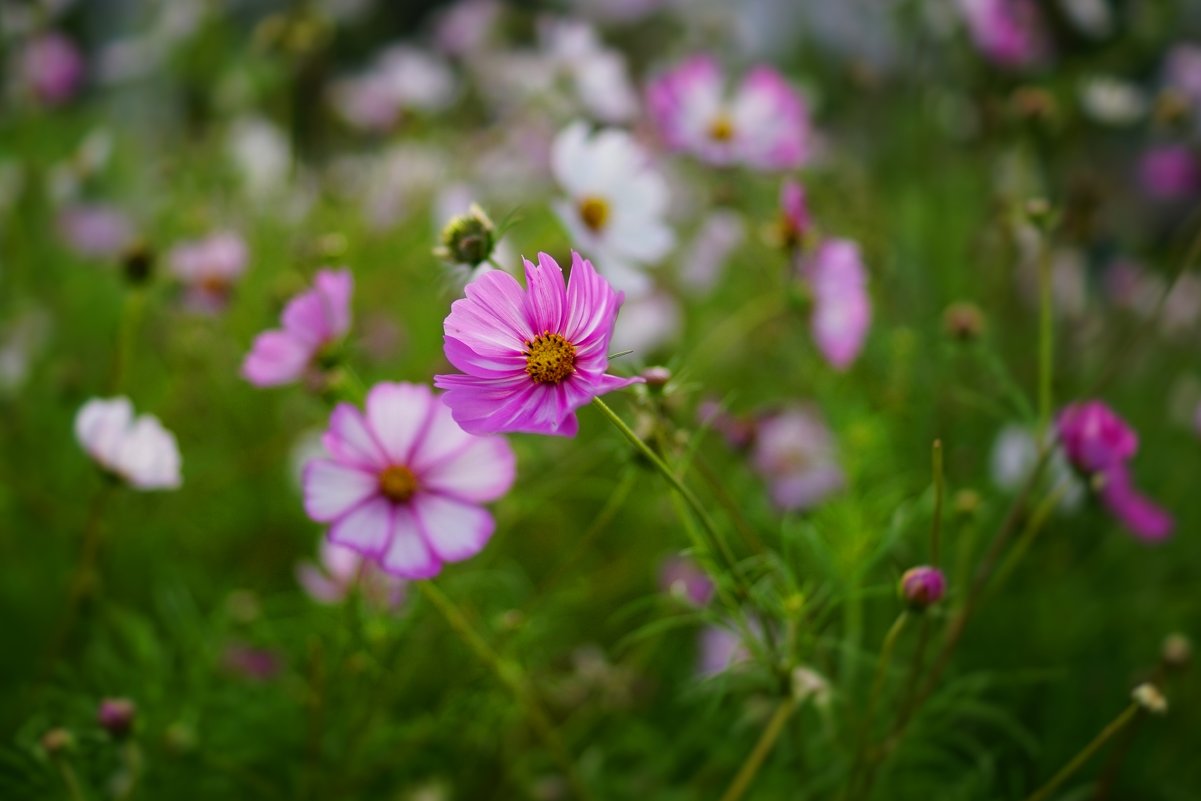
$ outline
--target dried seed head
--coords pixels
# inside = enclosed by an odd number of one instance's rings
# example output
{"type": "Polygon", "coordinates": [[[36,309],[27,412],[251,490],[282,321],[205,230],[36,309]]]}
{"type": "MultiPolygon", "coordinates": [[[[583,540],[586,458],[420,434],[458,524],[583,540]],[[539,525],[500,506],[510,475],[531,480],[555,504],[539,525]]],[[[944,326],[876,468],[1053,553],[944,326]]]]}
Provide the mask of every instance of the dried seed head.
{"type": "Polygon", "coordinates": [[[1168,702],[1162,693],[1154,684],[1144,683],[1137,686],[1132,693],[1132,699],[1144,709],[1154,714],[1159,715],[1166,714],[1168,707],[1168,702]]]}

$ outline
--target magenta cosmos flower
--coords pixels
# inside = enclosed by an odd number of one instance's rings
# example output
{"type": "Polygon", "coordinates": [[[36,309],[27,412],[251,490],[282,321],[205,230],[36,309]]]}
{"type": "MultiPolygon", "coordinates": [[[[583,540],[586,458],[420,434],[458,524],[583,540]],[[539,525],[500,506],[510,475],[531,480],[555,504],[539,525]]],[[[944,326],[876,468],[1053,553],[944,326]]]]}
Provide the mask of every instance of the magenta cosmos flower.
{"type": "Polygon", "coordinates": [[[326,346],[346,334],[350,327],[350,300],[354,281],[349,270],[319,270],[313,288],[292,299],[281,314],[282,329],[270,330],[258,335],[242,366],[242,375],[251,383],[260,387],[277,386],[295,381],[302,377],[326,346]]]}
{"type": "Polygon", "coordinates": [[[65,103],[75,94],[83,79],[85,66],[83,57],[72,40],[57,32],[51,32],[40,36],[29,42],[22,54],[21,68],[25,82],[32,94],[44,105],[55,106],[65,103]]]}
{"type": "Polygon", "coordinates": [[[570,279],[566,284],[560,266],[546,253],[539,253],[537,265],[524,259],[527,288],[524,292],[515,278],[499,270],[483,274],[466,287],[466,298],[455,301],[444,323],[446,357],[462,374],[436,375],[435,385],[446,390],[445,401],[457,422],[469,433],[525,432],[574,437],[579,427],[575,410],[598,396],[643,380],[607,375],[608,349],[623,294],[614,290],[587,260],[574,251],[570,279]]]}
{"type": "Polygon", "coordinates": [[[823,242],[801,266],[802,277],[807,281],[813,296],[812,333],[818,349],[827,362],[837,370],[845,370],[857,359],[864,345],[871,321],[871,303],[866,284],[867,276],[858,245],[853,241],[842,239],[831,239],[823,242]]]}
{"type": "Polygon", "coordinates": [[[734,93],[727,92],[725,80],[716,61],[707,55],[697,55],[652,80],[647,92],[650,113],[665,143],[672,149],[688,152],[709,163],[722,166],[738,164],[761,170],[786,169],[800,166],[809,155],[810,123],[807,109],[801,98],[778,72],[764,66],[752,69],[734,93]]]}
{"type": "Polygon", "coordinates": [[[1030,0],[960,0],[959,5],[973,43],[986,58],[999,66],[1011,68],[1025,67],[1043,58],[1046,50],[1042,19],[1037,6],[1030,0]]]}
{"type": "Polygon", "coordinates": [[[327,535],[332,542],[352,549],[376,561],[385,571],[406,579],[427,579],[439,573],[444,563],[462,561],[480,552],[494,531],[494,518],[481,504],[498,499],[511,487],[515,477],[515,457],[503,437],[472,437],[455,423],[447,406],[427,386],[403,383],[381,383],[368,392],[364,414],[351,404],[339,404],[334,410],[322,442],[332,457],[312,460],[306,465],[302,479],[307,513],[314,521],[331,524],[327,535]]]}

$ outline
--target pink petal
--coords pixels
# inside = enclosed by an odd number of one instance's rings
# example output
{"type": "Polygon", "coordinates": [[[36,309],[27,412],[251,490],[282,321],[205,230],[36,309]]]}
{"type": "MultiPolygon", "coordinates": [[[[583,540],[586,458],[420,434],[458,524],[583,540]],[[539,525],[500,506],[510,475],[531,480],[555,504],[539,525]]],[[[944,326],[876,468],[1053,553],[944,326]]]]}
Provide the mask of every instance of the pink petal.
{"type": "Polygon", "coordinates": [[[379,558],[380,567],[387,572],[405,579],[428,579],[441,571],[441,564],[422,535],[416,518],[409,507],[399,506],[395,508],[394,532],[391,541],[379,558]]]}
{"type": "Polygon", "coordinates": [[[333,543],[353,549],[367,556],[379,556],[388,545],[394,527],[393,514],[393,505],[386,499],[381,496],[377,496],[356,507],[333,523],[328,532],[328,537],[333,543]]]}
{"type": "Polygon", "coordinates": [[[440,559],[445,562],[455,562],[464,560],[478,553],[488,541],[495,528],[495,521],[488,511],[480,507],[466,504],[431,494],[420,494],[414,498],[413,506],[426,540],[440,559]]]}
{"type": "Polygon", "coordinates": [[[339,460],[356,466],[368,471],[378,471],[389,465],[389,460],[358,409],[346,403],[339,403],[331,414],[329,429],[322,438],[323,445],[329,453],[339,460]]]}
{"type": "Polygon", "coordinates": [[[317,602],[329,604],[340,602],[346,595],[348,587],[335,582],[328,577],[311,562],[305,562],[296,567],[296,577],[298,582],[307,594],[317,602]]]}
{"type": "Polygon", "coordinates": [[[270,330],[258,335],[242,366],[242,376],[251,383],[258,387],[276,386],[298,380],[303,374],[313,354],[312,346],[284,331],[270,330]]]}
{"type": "MultiPolygon", "coordinates": [[[[431,428],[421,450],[415,455],[413,466],[419,472],[421,486],[431,491],[478,503],[488,502],[500,498],[512,485],[516,474],[515,455],[506,440],[498,436],[478,437],[466,434],[441,437],[431,428]]],[[[461,432],[448,407],[440,406],[434,418],[441,422],[439,431],[449,431],[451,426],[461,432]]]]}
{"type": "Polygon", "coordinates": [[[448,334],[444,339],[444,348],[447,358],[454,367],[465,373],[476,376],[491,378],[506,378],[523,374],[526,363],[526,356],[516,349],[506,355],[500,355],[493,352],[479,353],[464,342],[448,334]]]}
{"type": "Polygon", "coordinates": [[[578,356],[585,358],[605,350],[612,335],[612,328],[624,295],[614,291],[605,279],[598,273],[590,262],[573,252],[573,263],[567,291],[568,317],[564,325],[564,336],[576,346],[578,356]]]}
{"type": "Polygon", "coordinates": [[[353,276],[349,270],[326,270],[318,271],[314,284],[325,302],[326,320],[333,337],[339,337],[348,332],[351,324],[351,313],[350,302],[353,289],[353,276]]]}
{"type": "Polygon", "coordinates": [[[563,331],[564,306],[566,302],[566,289],[562,269],[548,254],[539,252],[537,267],[528,260],[524,260],[527,289],[525,308],[536,334],[547,332],[559,333],[563,331]]]}
{"type": "Polygon", "coordinates": [[[406,465],[410,462],[416,445],[423,434],[426,423],[432,413],[435,400],[429,386],[405,383],[381,383],[371,389],[366,399],[367,423],[390,463],[406,465]]]}
{"type": "Polygon", "coordinates": [[[481,274],[465,287],[465,298],[455,301],[444,323],[445,333],[461,340],[479,352],[495,351],[502,354],[511,354],[514,349],[520,350],[522,343],[533,339],[534,333],[525,311],[525,296],[517,280],[507,273],[497,270],[481,274]]]}
{"type": "Polygon", "coordinates": [[[327,459],[313,459],[305,465],[302,478],[305,509],[310,518],[318,522],[329,523],[342,516],[378,492],[378,477],[374,474],[327,459]]]}

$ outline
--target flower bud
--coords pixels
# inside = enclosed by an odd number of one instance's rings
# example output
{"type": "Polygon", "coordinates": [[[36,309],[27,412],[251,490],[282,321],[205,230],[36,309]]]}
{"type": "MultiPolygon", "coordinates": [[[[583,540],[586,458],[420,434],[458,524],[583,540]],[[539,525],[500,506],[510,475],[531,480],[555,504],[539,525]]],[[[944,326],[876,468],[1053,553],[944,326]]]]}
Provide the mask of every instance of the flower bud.
{"type": "Polygon", "coordinates": [[[1187,667],[1192,657],[1192,644],[1188,637],[1183,634],[1177,632],[1168,635],[1162,645],[1161,655],[1164,665],[1169,668],[1178,669],[1187,667]]]}
{"type": "Polygon", "coordinates": [[[488,260],[492,254],[496,243],[495,226],[482,208],[473,203],[466,214],[453,217],[444,228],[440,236],[441,244],[434,249],[434,255],[443,260],[453,264],[464,264],[474,267],[488,260]]]}
{"type": "Polygon", "coordinates": [[[940,569],[930,566],[918,566],[908,570],[902,575],[899,585],[899,592],[902,599],[915,611],[921,611],[941,600],[945,593],[946,587],[946,581],[944,575],[940,569]]]}
{"type": "Polygon", "coordinates": [[[1168,708],[1167,700],[1155,685],[1148,683],[1142,683],[1132,691],[1132,699],[1144,709],[1154,714],[1159,715],[1165,714],[1168,708]]]}
{"type": "Polygon", "coordinates": [[[120,739],[128,735],[132,728],[136,713],[136,706],[132,700],[125,698],[105,698],[100,703],[97,714],[97,720],[100,726],[115,738],[120,739]]]}
{"type": "Polygon", "coordinates": [[[958,302],[948,306],[943,315],[944,330],[952,338],[961,342],[971,342],[977,340],[983,333],[985,326],[985,320],[984,315],[980,308],[974,304],[965,302],[958,302]]]}
{"type": "Polygon", "coordinates": [[[122,255],[121,264],[124,276],[128,284],[137,286],[148,283],[153,275],[155,259],[155,253],[144,243],[138,243],[126,250],[122,255]]]}
{"type": "Polygon", "coordinates": [[[656,390],[661,390],[672,379],[672,374],[669,368],[660,366],[651,366],[642,371],[641,376],[649,388],[656,390]]]}
{"type": "Polygon", "coordinates": [[[64,752],[72,747],[74,743],[74,737],[70,731],[61,727],[56,727],[45,732],[40,741],[42,747],[50,757],[54,757],[64,752]]]}
{"type": "Polygon", "coordinates": [[[973,517],[982,507],[983,501],[979,492],[971,489],[963,489],[956,492],[953,498],[952,507],[955,513],[960,516],[968,518],[973,517]]]}

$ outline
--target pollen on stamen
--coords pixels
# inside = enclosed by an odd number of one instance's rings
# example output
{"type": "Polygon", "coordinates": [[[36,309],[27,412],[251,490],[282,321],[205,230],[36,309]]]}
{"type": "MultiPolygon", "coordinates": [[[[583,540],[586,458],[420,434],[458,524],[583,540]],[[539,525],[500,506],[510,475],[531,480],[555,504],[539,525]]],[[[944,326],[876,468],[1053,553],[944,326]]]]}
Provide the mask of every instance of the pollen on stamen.
{"type": "Polygon", "coordinates": [[[391,501],[398,503],[407,502],[417,492],[417,481],[415,476],[409,468],[401,465],[391,465],[380,472],[378,479],[380,492],[391,501]]]}
{"type": "Polygon", "coordinates": [[[574,372],[576,353],[574,345],[558,333],[545,332],[526,343],[526,364],[525,371],[534,382],[542,384],[559,384],[574,372]]]}
{"type": "Polygon", "coordinates": [[[713,119],[709,127],[709,135],[712,140],[719,142],[728,142],[734,137],[734,127],[733,120],[726,113],[721,113],[713,119]]]}

